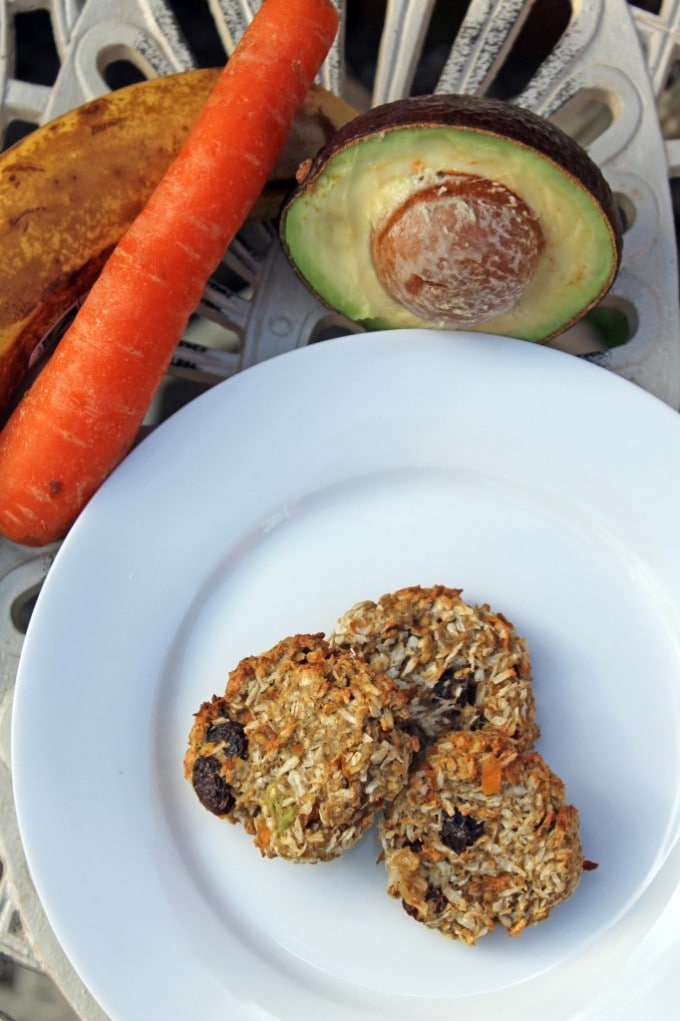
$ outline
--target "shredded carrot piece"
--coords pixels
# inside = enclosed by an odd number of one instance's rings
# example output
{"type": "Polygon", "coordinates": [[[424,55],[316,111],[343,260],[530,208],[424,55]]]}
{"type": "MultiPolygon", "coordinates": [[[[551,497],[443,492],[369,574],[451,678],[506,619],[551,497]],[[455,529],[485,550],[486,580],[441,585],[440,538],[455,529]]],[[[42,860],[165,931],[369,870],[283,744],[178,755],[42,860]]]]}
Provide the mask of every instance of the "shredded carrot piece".
{"type": "Polygon", "coordinates": [[[491,795],[499,793],[501,789],[502,779],[502,764],[494,755],[487,755],[482,762],[481,779],[482,794],[491,795]]]}
{"type": "Polygon", "coordinates": [[[433,847],[425,847],[422,852],[421,855],[424,860],[435,863],[444,859],[444,854],[433,847]]]}
{"type": "Polygon", "coordinates": [[[259,817],[255,825],[256,831],[256,837],[255,842],[259,849],[264,852],[268,847],[271,841],[272,832],[270,828],[263,818],[259,817]]]}

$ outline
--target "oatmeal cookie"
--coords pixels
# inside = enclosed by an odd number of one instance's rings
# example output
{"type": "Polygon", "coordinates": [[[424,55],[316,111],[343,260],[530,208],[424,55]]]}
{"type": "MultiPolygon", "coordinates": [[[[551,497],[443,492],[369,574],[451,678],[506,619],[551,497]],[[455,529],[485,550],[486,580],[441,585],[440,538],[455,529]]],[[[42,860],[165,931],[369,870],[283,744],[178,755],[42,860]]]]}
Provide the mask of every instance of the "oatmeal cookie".
{"type": "Polygon", "coordinates": [[[449,729],[470,730],[492,725],[529,748],[538,735],[530,660],[526,642],[503,615],[492,611],[488,605],[472,606],[461,599],[461,590],[437,586],[428,588],[412,586],[384,595],[377,602],[365,601],[356,604],[338,620],[328,640],[333,648],[352,650],[377,670],[385,671],[407,692],[413,731],[426,741],[449,729]]]}
{"type": "Polygon", "coordinates": [[[409,782],[382,816],[379,829],[387,872],[388,894],[399,899],[410,916],[449,937],[471,945],[499,924],[515,936],[529,925],[546,919],[553,908],[574,892],[584,868],[577,809],[565,803],[564,782],[551,771],[537,751],[523,751],[510,738],[491,729],[474,732],[455,731],[437,738],[412,766],[409,782]]]}
{"type": "Polygon", "coordinates": [[[392,800],[403,786],[417,741],[398,725],[406,720],[406,696],[392,680],[348,652],[330,649],[322,634],[294,636],[283,640],[267,652],[242,660],[229,676],[225,694],[203,704],[196,715],[184,763],[185,773],[204,806],[218,815],[243,824],[264,856],[309,863],[333,859],[353,845],[373,820],[383,803],[392,800]]]}

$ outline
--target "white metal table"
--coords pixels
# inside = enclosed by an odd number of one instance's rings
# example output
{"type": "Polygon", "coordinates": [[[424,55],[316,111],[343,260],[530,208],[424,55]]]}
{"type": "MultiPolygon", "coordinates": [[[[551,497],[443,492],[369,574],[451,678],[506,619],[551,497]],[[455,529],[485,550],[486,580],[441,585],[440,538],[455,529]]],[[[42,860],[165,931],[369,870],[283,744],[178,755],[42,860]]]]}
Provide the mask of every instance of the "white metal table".
{"type": "MultiPolygon", "coordinates": [[[[362,4],[335,0],[343,15],[342,27],[320,81],[361,108],[420,91],[474,92],[501,96],[551,118],[573,133],[602,167],[616,195],[625,225],[623,265],[606,303],[624,325],[627,342],[608,348],[581,335],[565,337],[558,343],[637,384],[676,409],[680,408],[680,321],[677,244],[674,222],[674,186],[680,167],[680,0],[633,4],[622,0],[471,0],[454,4],[425,0],[396,0],[362,4]]],[[[117,68],[145,78],[186,69],[232,49],[261,0],[5,0],[0,6],[0,131],[10,136],[18,124],[39,124],[109,89],[117,68]],[[54,81],[33,80],[18,43],[20,24],[40,10],[58,64],[54,81]],[[199,9],[205,47],[192,47],[199,9]]],[[[247,227],[224,258],[236,286],[212,283],[207,290],[198,329],[201,350],[179,350],[167,386],[148,419],[151,427],[167,414],[168,400],[186,401],[198,390],[266,358],[352,327],[320,305],[303,287],[282,256],[271,224],[247,227]]],[[[12,693],[21,646],[31,606],[58,548],[31,550],[0,541],[0,953],[6,960],[50,977],[76,1017],[96,1021],[105,1018],[63,954],[35,894],[22,852],[13,804],[9,758],[12,693]]],[[[27,51],[38,53],[40,40],[35,34],[27,51]]]]}

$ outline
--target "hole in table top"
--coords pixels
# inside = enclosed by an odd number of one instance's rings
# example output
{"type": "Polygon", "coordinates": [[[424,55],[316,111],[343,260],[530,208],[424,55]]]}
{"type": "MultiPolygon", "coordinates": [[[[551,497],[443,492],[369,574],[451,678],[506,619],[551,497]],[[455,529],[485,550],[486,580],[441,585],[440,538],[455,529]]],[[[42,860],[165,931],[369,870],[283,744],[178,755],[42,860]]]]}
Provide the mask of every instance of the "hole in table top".
{"type": "Polygon", "coordinates": [[[109,88],[114,89],[121,88],[147,80],[155,75],[154,69],[142,53],[130,45],[118,43],[113,43],[100,49],[97,55],[97,70],[109,88]]]}
{"type": "Polygon", "coordinates": [[[671,177],[669,182],[670,186],[671,197],[673,212],[673,222],[676,241],[676,248],[680,243],[680,177],[671,177]]]}
{"type": "Polygon", "coordinates": [[[629,342],[636,333],[639,323],[637,312],[633,304],[619,295],[606,297],[600,304],[585,315],[582,320],[549,342],[549,346],[559,350],[582,356],[601,353],[629,342]]]}
{"type": "Polygon", "coordinates": [[[618,209],[624,234],[630,230],[634,223],[637,215],[635,204],[629,196],[623,193],[615,192],[614,199],[618,209]]]}
{"type": "Polygon", "coordinates": [[[2,142],[2,151],[8,149],[19,141],[33,132],[37,126],[35,123],[17,118],[9,121],[5,130],[2,142]]]}
{"type": "Polygon", "coordinates": [[[206,0],[170,0],[170,4],[182,34],[199,67],[220,67],[226,62],[227,54],[218,33],[216,25],[206,0]]]}
{"type": "Polygon", "coordinates": [[[665,139],[680,139],[680,45],[676,44],[674,58],[671,62],[666,78],[657,100],[657,104],[660,126],[665,139]]]}
{"type": "Polygon", "coordinates": [[[109,62],[103,70],[103,77],[108,87],[112,90],[116,90],[130,85],[139,83],[146,80],[146,76],[132,61],[125,59],[120,59],[109,62]]]}
{"type": "Polygon", "coordinates": [[[14,627],[22,634],[26,634],[27,629],[41,588],[42,582],[29,588],[14,599],[10,608],[10,618],[14,627]]]}
{"type": "Polygon", "coordinates": [[[450,52],[467,12],[470,3],[463,2],[452,4],[447,0],[438,0],[434,8],[422,47],[422,51],[415,70],[413,82],[410,92],[414,96],[433,92],[436,88],[450,52]]]}
{"type": "Polygon", "coordinates": [[[386,10],[386,0],[376,0],[368,3],[364,0],[346,0],[345,10],[346,20],[345,56],[348,74],[355,86],[352,90],[352,101],[358,106],[366,106],[373,87],[377,65],[378,54],[386,10]],[[365,93],[363,100],[359,93],[365,93]]]}
{"type": "Polygon", "coordinates": [[[15,14],[14,21],[16,56],[14,75],[20,80],[50,86],[55,83],[60,67],[60,61],[56,47],[50,14],[47,10],[22,11],[15,14]]]}
{"type": "Polygon", "coordinates": [[[486,94],[494,98],[509,99],[516,97],[527,87],[545,59],[553,52],[568,26],[572,16],[572,5],[570,0],[539,0],[532,7],[486,94]]]}
{"type": "Polygon", "coordinates": [[[328,316],[320,319],[315,325],[310,336],[309,343],[314,344],[327,340],[346,336],[349,334],[363,332],[363,327],[355,323],[343,321],[341,317],[330,314],[328,316]]]}
{"type": "Polygon", "coordinates": [[[611,98],[605,90],[597,89],[583,89],[576,93],[559,108],[551,118],[552,122],[577,141],[582,147],[586,148],[606,131],[614,121],[614,115],[611,98]]]}
{"type": "Polygon", "coordinates": [[[637,331],[639,324],[637,312],[632,303],[618,296],[614,296],[605,300],[598,306],[590,311],[585,318],[587,322],[600,338],[605,349],[622,346],[632,339],[637,331]]]}

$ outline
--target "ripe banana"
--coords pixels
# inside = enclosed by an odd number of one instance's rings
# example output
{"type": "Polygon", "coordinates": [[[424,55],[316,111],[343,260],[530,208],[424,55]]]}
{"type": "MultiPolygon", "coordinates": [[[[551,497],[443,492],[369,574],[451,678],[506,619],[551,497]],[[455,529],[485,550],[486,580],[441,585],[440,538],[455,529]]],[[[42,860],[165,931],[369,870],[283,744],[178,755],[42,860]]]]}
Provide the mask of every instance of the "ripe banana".
{"type": "MultiPolygon", "coordinates": [[[[110,252],[144,204],[187,135],[217,78],[218,70],[201,69],[149,80],[102,96],[42,126],[0,156],[0,419],[25,376],[41,341],[90,288],[110,252]]],[[[250,216],[256,220],[274,217],[285,193],[293,185],[295,168],[323,145],[333,132],[355,115],[354,109],[331,93],[315,85],[308,96],[267,188],[250,216]]]]}

